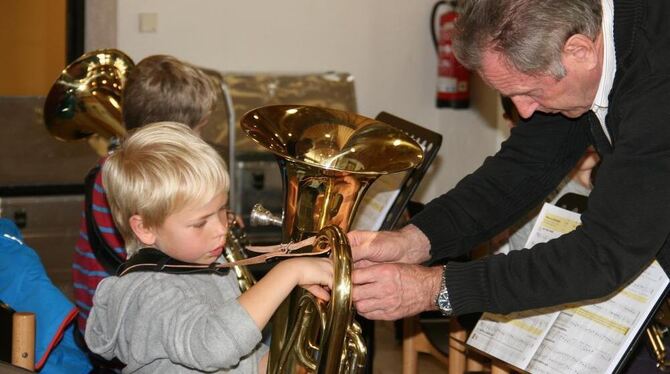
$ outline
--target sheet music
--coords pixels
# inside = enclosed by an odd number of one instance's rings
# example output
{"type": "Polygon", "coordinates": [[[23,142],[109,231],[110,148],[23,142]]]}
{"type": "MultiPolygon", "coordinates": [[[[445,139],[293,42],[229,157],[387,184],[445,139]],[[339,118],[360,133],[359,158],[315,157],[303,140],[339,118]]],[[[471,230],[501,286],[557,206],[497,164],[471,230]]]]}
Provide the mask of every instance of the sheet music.
{"type": "Polygon", "coordinates": [[[622,290],[611,297],[595,304],[586,304],[563,310],[541,346],[528,369],[533,373],[612,373],[635,337],[635,333],[641,329],[648,315],[668,284],[668,277],[655,260],[643,273],[622,290]]]}
{"type": "Polygon", "coordinates": [[[550,312],[545,314],[529,313],[514,313],[507,315],[484,313],[467,340],[467,344],[502,360],[518,368],[526,368],[559,314],[558,312],[550,312]]]}
{"type": "Polygon", "coordinates": [[[370,230],[374,231],[380,229],[390,209],[400,192],[400,187],[404,179],[406,173],[395,173],[388,175],[383,175],[376,180],[363,197],[353,222],[352,229],[359,230],[370,230]]]}
{"type": "MultiPolygon", "coordinates": [[[[475,348],[491,354],[518,368],[526,368],[551,327],[558,316],[559,312],[554,309],[547,309],[544,313],[540,311],[521,312],[503,316],[490,313],[484,313],[471,334],[467,343],[475,348]]],[[[545,203],[539,214],[524,247],[529,248],[538,243],[550,240],[573,230],[581,223],[579,214],[562,209],[550,204],[545,203]]]]}
{"type": "MultiPolygon", "coordinates": [[[[556,308],[518,313],[505,316],[484,313],[468,340],[469,345],[524,370],[534,373],[611,373],[615,369],[637,333],[642,328],[646,318],[669,283],[669,278],[655,260],[632,282],[616,294],[600,300],[556,308]],[[527,327],[532,325],[536,330],[527,327]]],[[[527,242],[526,247],[555,238],[572,230],[580,224],[579,214],[562,209],[550,204],[544,204],[527,242]]]]}

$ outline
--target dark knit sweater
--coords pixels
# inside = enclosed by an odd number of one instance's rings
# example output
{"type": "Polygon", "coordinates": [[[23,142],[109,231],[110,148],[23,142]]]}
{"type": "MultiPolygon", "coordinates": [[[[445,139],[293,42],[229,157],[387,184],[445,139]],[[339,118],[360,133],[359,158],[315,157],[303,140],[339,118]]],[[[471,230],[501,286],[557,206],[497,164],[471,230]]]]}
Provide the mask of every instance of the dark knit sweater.
{"type": "Polygon", "coordinates": [[[589,144],[595,144],[602,160],[586,212],[582,216],[582,226],[560,238],[519,251],[468,262],[449,262],[446,271],[447,287],[456,314],[484,311],[503,313],[555,305],[605,296],[615,291],[657,257],[667,273],[670,268],[670,243],[666,243],[670,232],[670,25],[670,2],[663,0],[614,0],[614,34],[617,69],[609,100],[608,114],[605,121],[613,142],[610,147],[595,115],[591,111],[576,119],[538,113],[516,127],[496,155],[487,158],[482,166],[464,179],[452,190],[430,202],[412,221],[430,240],[432,259],[458,257],[513,223],[545,197],[574,166],[589,144]]]}

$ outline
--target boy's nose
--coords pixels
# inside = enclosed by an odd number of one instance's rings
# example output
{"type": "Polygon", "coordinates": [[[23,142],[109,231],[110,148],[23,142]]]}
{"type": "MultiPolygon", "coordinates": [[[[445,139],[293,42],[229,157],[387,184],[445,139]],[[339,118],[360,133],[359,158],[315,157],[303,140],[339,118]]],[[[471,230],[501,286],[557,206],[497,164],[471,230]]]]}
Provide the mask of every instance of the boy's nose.
{"type": "Polygon", "coordinates": [[[223,216],[217,220],[217,225],[215,229],[216,230],[216,234],[220,236],[224,236],[228,233],[229,227],[228,222],[225,216],[223,216]]]}

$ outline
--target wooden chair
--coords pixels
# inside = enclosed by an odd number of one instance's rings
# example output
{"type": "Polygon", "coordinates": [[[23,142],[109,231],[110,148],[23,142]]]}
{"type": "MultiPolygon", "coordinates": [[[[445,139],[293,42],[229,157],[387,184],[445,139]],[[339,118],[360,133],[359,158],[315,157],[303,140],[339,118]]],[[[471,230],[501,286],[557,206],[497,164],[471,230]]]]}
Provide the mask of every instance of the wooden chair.
{"type": "MultiPolygon", "coordinates": [[[[417,372],[419,353],[424,353],[432,356],[445,366],[449,368],[449,373],[458,372],[458,369],[450,367],[449,355],[441,349],[428,340],[427,336],[423,332],[421,326],[419,316],[414,316],[403,319],[403,341],[402,345],[403,349],[402,374],[412,374],[417,372]]],[[[450,362],[455,366],[460,366],[456,359],[450,362]]],[[[445,323],[444,328],[449,326],[445,323]]],[[[455,357],[455,354],[450,357],[455,357]]]]}
{"type": "Polygon", "coordinates": [[[473,352],[468,352],[466,348],[467,332],[458,322],[456,318],[421,318],[417,315],[403,319],[403,374],[413,374],[417,373],[419,353],[429,354],[448,369],[449,374],[474,373],[508,374],[509,372],[502,365],[492,364],[485,358],[473,352]],[[423,327],[429,327],[432,331],[424,331],[423,327]]]}
{"type": "Polygon", "coordinates": [[[35,354],[35,317],[34,313],[24,312],[17,312],[13,314],[12,333],[12,355],[11,364],[24,368],[28,370],[34,370],[35,354]]]}
{"type": "MultiPolygon", "coordinates": [[[[0,302],[0,325],[2,333],[1,335],[2,347],[0,351],[0,357],[4,361],[8,362],[17,367],[32,371],[34,370],[35,358],[35,313],[17,312],[5,304],[0,302]]],[[[8,369],[3,367],[3,372],[8,369]]]]}

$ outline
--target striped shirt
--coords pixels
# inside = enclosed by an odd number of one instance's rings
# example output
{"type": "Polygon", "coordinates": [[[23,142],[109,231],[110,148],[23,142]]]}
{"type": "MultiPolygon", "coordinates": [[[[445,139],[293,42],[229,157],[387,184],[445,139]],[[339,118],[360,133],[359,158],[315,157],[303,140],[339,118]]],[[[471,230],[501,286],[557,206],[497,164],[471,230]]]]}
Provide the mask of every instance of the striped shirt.
{"type": "MultiPolygon", "coordinates": [[[[82,212],[79,237],[76,243],[73,261],[73,281],[75,302],[79,310],[77,321],[78,328],[84,333],[88,316],[92,305],[93,295],[99,282],[110,275],[96,258],[89,241],[86,223],[86,209],[84,205],[82,212]]],[[[102,239],[112,248],[119,257],[121,261],[125,261],[126,253],[123,239],[115,227],[102,183],[102,172],[97,173],[92,193],[92,210],[94,220],[102,235],[102,239]]],[[[105,160],[104,158],[99,163],[101,167],[105,160]]]]}

